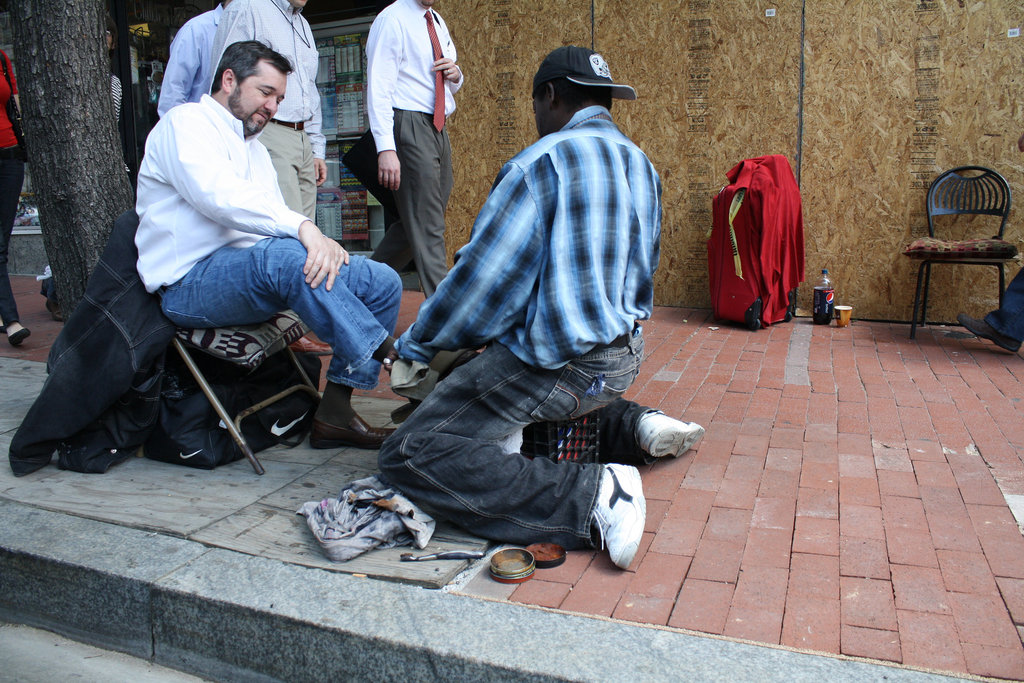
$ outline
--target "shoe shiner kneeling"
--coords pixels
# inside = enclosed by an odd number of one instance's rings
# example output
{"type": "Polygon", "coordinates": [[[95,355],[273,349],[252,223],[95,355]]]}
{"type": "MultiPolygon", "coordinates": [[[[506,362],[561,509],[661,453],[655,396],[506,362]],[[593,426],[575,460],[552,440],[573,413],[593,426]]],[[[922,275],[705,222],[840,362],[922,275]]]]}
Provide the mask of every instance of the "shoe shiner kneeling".
{"type": "Polygon", "coordinates": [[[624,569],[633,560],[643,531],[646,508],[639,471],[633,465],[685,451],[704,430],[668,418],[620,398],[633,382],[644,354],[641,322],[653,312],[654,273],[658,263],[661,226],[660,179],[646,155],[614,126],[610,110],[612,98],[636,99],[635,90],[613,81],[604,58],[588,49],[568,46],[557,49],[546,58],[535,76],[532,95],[539,140],[509,161],[500,172],[453,269],[420,308],[416,322],[396,341],[393,356],[427,363],[438,351],[487,346],[480,355],[451,372],[383,445],[378,460],[384,477],[417,504],[451,520],[471,533],[504,543],[552,542],[568,549],[607,546],[613,562],[624,569]],[[572,419],[603,408],[601,451],[624,464],[581,464],[507,455],[501,443],[530,423],[572,419]]]}

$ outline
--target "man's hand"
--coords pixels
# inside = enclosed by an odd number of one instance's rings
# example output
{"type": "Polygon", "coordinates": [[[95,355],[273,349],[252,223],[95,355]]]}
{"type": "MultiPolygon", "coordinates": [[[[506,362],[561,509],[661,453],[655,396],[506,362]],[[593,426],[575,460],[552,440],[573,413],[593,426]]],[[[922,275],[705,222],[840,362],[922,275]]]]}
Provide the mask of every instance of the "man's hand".
{"type": "Polygon", "coordinates": [[[387,150],[379,153],[378,158],[378,180],[384,187],[393,191],[397,191],[400,184],[401,166],[396,151],[392,150],[387,150]]]}
{"type": "Polygon", "coordinates": [[[433,67],[433,72],[441,72],[444,79],[451,82],[455,83],[459,81],[461,77],[461,72],[459,68],[451,58],[442,58],[435,61],[433,67]]]}
{"type": "Polygon", "coordinates": [[[314,158],[314,167],[316,183],[318,187],[324,183],[327,177],[327,167],[324,159],[314,158]]]}
{"type": "Polygon", "coordinates": [[[399,360],[399,356],[397,351],[393,347],[382,361],[382,365],[387,374],[390,376],[392,371],[393,365],[395,361],[399,360]]]}
{"type": "Polygon", "coordinates": [[[300,242],[307,250],[307,258],[303,268],[306,283],[314,289],[326,278],[326,290],[331,290],[342,265],[347,265],[349,261],[349,253],[334,240],[326,237],[320,231],[312,222],[307,220],[300,225],[298,237],[300,242]]]}

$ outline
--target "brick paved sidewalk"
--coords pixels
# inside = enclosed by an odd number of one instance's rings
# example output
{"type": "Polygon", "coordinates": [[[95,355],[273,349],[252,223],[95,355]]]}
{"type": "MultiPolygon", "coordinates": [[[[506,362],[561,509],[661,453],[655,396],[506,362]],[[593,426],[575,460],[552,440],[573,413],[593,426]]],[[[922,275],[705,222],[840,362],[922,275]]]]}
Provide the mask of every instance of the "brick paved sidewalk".
{"type": "Polygon", "coordinates": [[[1024,678],[1024,652],[1017,626],[1024,623],[1024,540],[1004,497],[1024,494],[1022,400],[1024,360],[953,328],[925,328],[910,342],[908,325],[856,322],[848,329],[814,326],[806,318],[755,332],[709,321],[709,311],[660,308],[645,329],[649,356],[630,397],[709,428],[697,450],[678,460],[656,463],[642,472],[649,506],[645,540],[629,572],[617,571],[604,553],[574,552],[561,568],[540,571],[534,579],[504,592],[478,578],[466,591],[520,602],[797,648],[898,662],[911,666],[1014,679],[1024,678]]]}
{"type": "MultiPolygon", "coordinates": [[[[709,431],[696,450],[679,459],[653,464],[643,472],[649,512],[644,542],[629,572],[615,569],[604,552],[574,551],[560,568],[540,570],[533,580],[515,587],[498,584],[481,575],[462,590],[470,594],[789,647],[891,661],[916,667],[1024,680],[1024,539],[1009,506],[1024,510],[1024,426],[1019,405],[1024,397],[1024,360],[971,336],[958,327],[926,327],[910,342],[909,326],[855,321],[849,329],[815,326],[803,318],[756,332],[713,322],[706,310],[659,308],[645,327],[648,357],[629,398],[705,425],[709,431]]],[[[41,361],[60,326],[50,321],[34,279],[13,278],[24,322],[34,335],[17,351],[0,340],[0,355],[41,361]]],[[[399,327],[403,330],[412,320],[422,295],[406,292],[399,327]]],[[[368,393],[392,397],[384,388],[368,393]]]]}

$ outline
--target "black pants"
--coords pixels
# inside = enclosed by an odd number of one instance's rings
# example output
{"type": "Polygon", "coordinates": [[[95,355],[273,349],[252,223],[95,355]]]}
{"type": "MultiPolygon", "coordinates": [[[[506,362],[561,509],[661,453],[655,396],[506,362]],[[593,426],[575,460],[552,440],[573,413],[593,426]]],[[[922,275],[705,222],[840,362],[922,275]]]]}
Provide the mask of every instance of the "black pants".
{"type": "Polygon", "coordinates": [[[0,318],[5,326],[20,320],[8,273],[8,255],[10,241],[24,177],[24,162],[19,159],[0,159],[0,318]]]}

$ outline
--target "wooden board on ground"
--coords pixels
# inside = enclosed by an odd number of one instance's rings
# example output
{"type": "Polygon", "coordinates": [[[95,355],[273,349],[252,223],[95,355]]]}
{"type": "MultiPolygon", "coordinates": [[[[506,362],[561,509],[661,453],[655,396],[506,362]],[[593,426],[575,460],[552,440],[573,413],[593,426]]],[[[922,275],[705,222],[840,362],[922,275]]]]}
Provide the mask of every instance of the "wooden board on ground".
{"type": "MultiPolygon", "coordinates": [[[[465,561],[406,563],[398,561],[401,552],[423,553],[457,549],[484,550],[488,543],[440,523],[428,548],[421,551],[408,547],[374,551],[346,563],[332,563],[326,558],[297,510],[304,502],[337,496],[346,483],[377,473],[377,451],[348,448],[314,450],[306,442],[292,449],[276,447],[257,454],[267,471],[263,476],[256,475],[247,461],[240,460],[210,471],[168,464],[137,457],[112,468],[105,474],[84,474],[57,469],[55,462],[32,474],[17,479],[8,467],[0,467],[0,498],[119,525],[188,538],[207,545],[313,567],[317,567],[437,588],[444,586],[469,564],[465,561]]],[[[369,423],[387,427],[391,410],[402,405],[402,401],[361,397],[354,399],[355,408],[369,423]]],[[[21,384],[41,385],[46,372],[40,363],[26,364],[5,360],[0,365],[0,378],[21,384]]],[[[18,391],[21,401],[10,407],[11,429],[0,429],[0,446],[7,447],[30,402],[18,391]]]]}
{"type": "Polygon", "coordinates": [[[440,522],[427,548],[422,550],[407,546],[373,550],[346,562],[333,562],[327,559],[306,523],[305,518],[296,512],[256,503],[190,537],[204,544],[291,563],[394,581],[409,582],[432,588],[441,588],[470,565],[470,561],[456,560],[421,562],[401,562],[401,553],[413,552],[418,555],[449,550],[486,550],[488,542],[440,522]]]}
{"type": "Polygon", "coordinates": [[[193,469],[140,458],[133,458],[101,474],[85,474],[60,470],[53,464],[27,476],[15,478],[9,467],[0,467],[0,497],[44,508],[140,529],[185,536],[238,511],[289,484],[309,470],[310,466],[287,463],[274,463],[263,477],[256,475],[246,461],[238,461],[211,471],[193,469]]]}

